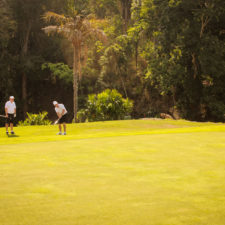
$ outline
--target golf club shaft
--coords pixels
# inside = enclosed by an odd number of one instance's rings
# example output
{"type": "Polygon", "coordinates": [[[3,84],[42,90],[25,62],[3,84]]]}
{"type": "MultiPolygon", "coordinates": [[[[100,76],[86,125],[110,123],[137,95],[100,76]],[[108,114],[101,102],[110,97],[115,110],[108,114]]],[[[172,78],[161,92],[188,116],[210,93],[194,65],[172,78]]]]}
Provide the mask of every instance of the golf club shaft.
{"type": "Polygon", "coordinates": [[[54,125],[58,124],[59,119],[57,119],[54,123],[54,125]]]}

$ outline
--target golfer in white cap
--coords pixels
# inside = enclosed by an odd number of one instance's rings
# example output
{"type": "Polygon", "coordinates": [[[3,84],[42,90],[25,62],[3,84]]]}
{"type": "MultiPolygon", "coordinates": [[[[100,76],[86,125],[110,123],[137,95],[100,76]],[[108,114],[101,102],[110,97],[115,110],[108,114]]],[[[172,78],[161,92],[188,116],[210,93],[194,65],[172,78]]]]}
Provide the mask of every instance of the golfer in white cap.
{"type": "Polygon", "coordinates": [[[62,129],[61,125],[63,124],[64,131],[63,135],[66,135],[66,129],[67,115],[67,111],[64,105],[63,104],[59,104],[57,101],[53,101],[53,105],[55,106],[55,110],[57,115],[59,119],[58,121],[59,127],[59,131],[58,135],[62,135],[62,129]]]}
{"type": "Polygon", "coordinates": [[[5,125],[6,129],[6,133],[7,135],[9,134],[8,131],[8,126],[10,125],[11,130],[11,134],[14,134],[13,127],[14,119],[16,116],[16,105],[14,101],[14,96],[10,96],[9,101],[6,102],[5,107],[6,121],[5,125]]]}

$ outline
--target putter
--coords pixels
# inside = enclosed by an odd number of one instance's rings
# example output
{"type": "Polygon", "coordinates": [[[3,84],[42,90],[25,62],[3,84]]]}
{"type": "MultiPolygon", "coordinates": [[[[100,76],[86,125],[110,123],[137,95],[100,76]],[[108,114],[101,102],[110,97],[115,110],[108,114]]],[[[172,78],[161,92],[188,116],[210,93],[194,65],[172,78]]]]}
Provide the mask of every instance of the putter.
{"type": "Polygon", "coordinates": [[[58,118],[54,123],[54,125],[58,124],[59,120],[58,118]]]}

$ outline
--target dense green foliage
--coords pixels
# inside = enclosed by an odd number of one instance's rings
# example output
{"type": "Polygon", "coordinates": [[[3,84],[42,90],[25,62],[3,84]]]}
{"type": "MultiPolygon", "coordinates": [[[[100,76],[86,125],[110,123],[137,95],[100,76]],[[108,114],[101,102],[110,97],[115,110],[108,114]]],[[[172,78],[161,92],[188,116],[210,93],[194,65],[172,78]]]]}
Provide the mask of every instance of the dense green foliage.
{"type": "Polygon", "coordinates": [[[90,122],[97,121],[118,120],[122,120],[132,112],[133,104],[128,98],[126,99],[122,98],[122,95],[115,90],[106,89],[105,91],[96,95],[94,94],[88,96],[88,99],[86,109],[84,110],[79,111],[78,116],[78,118],[80,122],[84,122],[85,118],[90,122]]]}
{"type": "Polygon", "coordinates": [[[23,121],[19,121],[18,125],[21,126],[39,125],[50,125],[51,123],[51,122],[47,117],[48,113],[46,112],[40,112],[39,114],[35,114],[27,113],[27,118],[23,121]]]}
{"type": "Polygon", "coordinates": [[[225,105],[225,0],[219,0],[95,0],[42,0],[38,1],[30,0],[0,0],[0,114],[5,110],[3,106],[9,95],[15,95],[18,108],[18,114],[21,119],[28,112],[36,113],[43,110],[48,110],[51,119],[54,114],[51,103],[53,99],[63,102],[71,113],[73,112],[73,80],[72,76],[73,60],[73,48],[68,40],[57,34],[53,36],[46,35],[42,29],[50,24],[55,25],[54,21],[45,22],[43,16],[46,12],[50,11],[70,17],[75,12],[86,17],[90,17],[105,33],[107,37],[107,42],[89,40],[87,46],[83,46],[80,56],[81,74],[79,78],[78,101],[79,109],[84,109],[89,94],[97,94],[106,89],[116,89],[126,98],[133,99],[134,105],[132,117],[154,116],[163,113],[175,114],[190,120],[203,120],[224,121],[225,105]]]}
{"type": "Polygon", "coordinates": [[[61,80],[65,81],[67,83],[72,83],[72,71],[68,66],[63,63],[44,63],[42,66],[42,70],[46,70],[47,69],[52,73],[52,77],[56,79],[57,79],[57,77],[61,80]]]}
{"type": "Polygon", "coordinates": [[[178,107],[184,117],[192,119],[197,119],[201,118],[208,119],[212,118],[220,120],[224,118],[225,105],[223,99],[225,99],[224,91],[225,85],[225,76],[224,74],[225,62],[224,58],[225,54],[224,29],[225,9],[225,2],[217,0],[215,1],[198,1],[194,0],[184,1],[154,1],[146,0],[139,14],[141,18],[137,24],[142,27],[149,39],[145,44],[145,49],[143,49],[143,53],[148,63],[146,74],[153,84],[158,86],[163,95],[170,94],[174,97],[174,105],[178,107]]]}

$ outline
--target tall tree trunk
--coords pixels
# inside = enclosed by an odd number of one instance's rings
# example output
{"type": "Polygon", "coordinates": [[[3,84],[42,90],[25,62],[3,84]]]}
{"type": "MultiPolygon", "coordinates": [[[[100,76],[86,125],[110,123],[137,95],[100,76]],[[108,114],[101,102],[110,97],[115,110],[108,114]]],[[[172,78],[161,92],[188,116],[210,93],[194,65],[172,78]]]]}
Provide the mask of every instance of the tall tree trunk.
{"type": "Polygon", "coordinates": [[[136,73],[138,69],[138,41],[136,41],[135,46],[135,57],[136,69],[136,73]]]}
{"type": "Polygon", "coordinates": [[[171,111],[173,118],[174,116],[174,115],[176,104],[175,95],[176,91],[175,86],[172,86],[172,96],[173,102],[172,113],[171,111]]]}
{"type": "Polygon", "coordinates": [[[195,80],[198,74],[198,66],[197,65],[195,53],[192,53],[192,61],[194,73],[193,76],[195,80]]]}
{"type": "MultiPolygon", "coordinates": [[[[22,93],[23,109],[23,115],[25,119],[26,115],[26,114],[28,110],[27,99],[27,76],[24,70],[22,73],[22,93]]],[[[26,56],[27,56],[28,48],[29,39],[30,35],[31,27],[31,22],[29,21],[28,23],[27,30],[25,35],[21,52],[21,58],[23,62],[26,56]]]]}
{"type": "Polygon", "coordinates": [[[80,52],[79,54],[80,48],[80,47],[74,44],[73,46],[74,50],[73,65],[73,97],[74,113],[74,122],[77,122],[77,118],[78,104],[78,85],[79,69],[79,58],[80,52]]]}
{"type": "Polygon", "coordinates": [[[27,77],[25,72],[23,70],[22,77],[22,93],[23,109],[23,116],[25,120],[26,114],[28,112],[27,97],[27,77]]]}
{"type": "Polygon", "coordinates": [[[123,87],[126,98],[128,98],[128,97],[125,84],[123,79],[121,75],[120,76],[121,82],[123,87]]]}
{"type": "Polygon", "coordinates": [[[193,73],[193,77],[191,81],[192,82],[191,85],[192,90],[191,93],[192,97],[191,101],[192,100],[190,108],[191,110],[191,119],[194,120],[200,120],[201,118],[201,106],[202,88],[202,83],[200,78],[201,70],[201,66],[199,62],[198,57],[196,53],[192,53],[192,59],[193,73]]]}
{"type": "Polygon", "coordinates": [[[124,20],[123,24],[124,22],[123,29],[123,33],[127,33],[128,26],[131,14],[130,9],[131,11],[131,0],[120,0],[121,4],[121,8],[123,9],[121,9],[123,20],[124,20]]]}
{"type": "Polygon", "coordinates": [[[118,70],[119,76],[121,80],[122,85],[124,90],[124,95],[125,93],[126,98],[128,98],[126,87],[124,80],[123,80],[121,71],[119,67],[118,66],[118,70]]]}
{"type": "Polygon", "coordinates": [[[125,0],[124,3],[124,33],[126,33],[128,28],[128,0],[125,0]]]}

